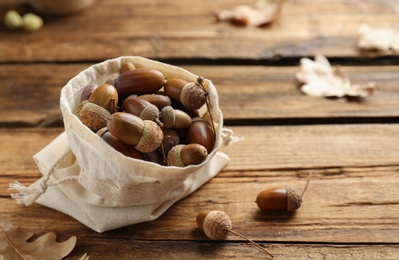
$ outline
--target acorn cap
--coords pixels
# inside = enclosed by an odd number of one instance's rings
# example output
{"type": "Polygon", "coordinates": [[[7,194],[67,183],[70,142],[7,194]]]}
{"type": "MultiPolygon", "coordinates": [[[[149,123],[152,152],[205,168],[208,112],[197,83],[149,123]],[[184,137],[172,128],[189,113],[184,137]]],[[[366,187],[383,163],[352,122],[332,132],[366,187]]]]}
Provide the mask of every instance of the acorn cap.
{"type": "Polygon", "coordinates": [[[163,124],[163,127],[166,128],[170,128],[174,126],[175,122],[175,115],[173,107],[169,106],[167,106],[163,108],[160,113],[160,120],[163,124]]]}
{"type": "Polygon", "coordinates": [[[207,96],[205,89],[200,85],[198,83],[192,82],[191,83],[187,83],[183,88],[180,95],[180,101],[186,108],[191,109],[198,109],[202,107],[205,104],[207,96]]]}
{"type": "Polygon", "coordinates": [[[80,119],[80,113],[82,108],[85,104],[89,102],[88,100],[84,100],[80,102],[76,109],[76,114],[80,119]]]}
{"type": "MultiPolygon", "coordinates": [[[[164,152],[167,154],[172,148],[180,143],[180,137],[178,133],[175,129],[169,128],[162,128],[163,134],[163,144],[164,152]]],[[[159,149],[158,147],[158,151],[162,152],[161,146],[159,149]]]]}
{"type": "Polygon", "coordinates": [[[93,131],[96,132],[102,128],[107,126],[108,121],[111,116],[110,112],[104,108],[96,104],[89,102],[85,102],[87,103],[83,104],[80,110],[79,114],[79,118],[84,125],[85,125],[93,131]]]}
{"type": "Polygon", "coordinates": [[[185,145],[180,144],[182,145],[177,145],[172,148],[168,153],[167,158],[167,165],[170,166],[185,167],[180,155],[181,153],[181,151],[185,145]]]}
{"type": "Polygon", "coordinates": [[[144,153],[148,153],[151,152],[155,150],[159,147],[161,143],[163,138],[163,134],[161,128],[155,122],[148,120],[144,120],[144,129],[138,144],[134,147],[139,151],[144,153]]]}
{"type": "Polygon", "coordinates": [[[203,225],[202,225],[204,233],[205,233],[208,238],[215,240],[221,240],[226,238],[228,233],[232,228],[232,223],[229,217],[225,212],[217,210],[213,210],[208,213],[204,219],[203,225]]]}
{"type": "Polygon", "coordinates": [[[108,84],[115,86],[115,83],[116,79],[119,75],[119,73],[114,73],[108,77],[105,83],[108,84]]]}
{"type": "Polygon", "coordinates": [[[150,104],[144,108],[140,116],[141,119],[145,120],[149,120],[153,121],[158,119],[160,114],[159,110],[155,105],[151,104],[150,104]]]}
{"type": "Polygon", "coordinates": [[[286,187],[287,195],[287,211],[295,211],[301,207],[302,201],[301,193],[296,187],[288,186],[290,187],[286,187]]]}

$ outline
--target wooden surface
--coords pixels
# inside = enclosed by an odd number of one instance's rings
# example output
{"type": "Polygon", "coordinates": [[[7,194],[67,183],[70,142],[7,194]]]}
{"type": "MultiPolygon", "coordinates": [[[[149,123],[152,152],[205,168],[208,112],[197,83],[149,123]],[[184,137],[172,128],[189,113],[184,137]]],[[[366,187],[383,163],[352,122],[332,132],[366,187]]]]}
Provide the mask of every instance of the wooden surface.
{"type": "MultiPolygon", "coordinates": [[[[195,218],[199,211],[207,209],[223,210],[230,215],[235,229],[268,249],[278,259],[399,259],[399,59],[396,53],[363,52],[356,47],[358,38],[357,29],[363,22],[377,28],[398,25],[399,5],[398,1],[350,1],[286,0],[280,18],[267,28],[236,27],[227,23],[216,23],[212,10],[228,8],[251,1],[226,0],[208,1],[152,1],[96,0],[94,5],[86,11],[63,17],[44,16],[44,27],[36,33],[9,32],[0,26],[0,144],[0,215],[9,218],[12,223],[35,233],[36,237],[48,232],[55,232],[61,242],[74,235],[78,238],[76,247],[66,259],[77,259],[85,253],[92,259],[229,259],[256,259],[269,257],[235,235],[222,242],[211,241],[196,227],[195,218]],[[158,219],[99,234],[63,213],[35,204],[28,207],[16,204],[7,189],[10,182],[17,180],[27,185],[42,176],[31,157],[64,131],[59,104],[60,91],[68,80],[92,64],[123,55],[138,55],[174,64],[213,81],[217,88],[226,126],[244,139],[221,150],[230,156],[230,163],[214,178],[188,197],[176,203],[158,219]],[[302,94],[295,78],[300,58],[313,56],[321,52],[335,65],[340,65],[353,83],[377,82],[378,88],[374,95],[361,99],[313,98],[302,94]],[[266,188],[294,185],[303,188],[310,170],[313,174],[301,208],[294,214],[261,212],[254,203],[257,193],[266,188]]],[[[5,0],[0,3],[0,16],[10,9],[16,9],[22,13],[34,11],[25,1],[5,0]]]]}

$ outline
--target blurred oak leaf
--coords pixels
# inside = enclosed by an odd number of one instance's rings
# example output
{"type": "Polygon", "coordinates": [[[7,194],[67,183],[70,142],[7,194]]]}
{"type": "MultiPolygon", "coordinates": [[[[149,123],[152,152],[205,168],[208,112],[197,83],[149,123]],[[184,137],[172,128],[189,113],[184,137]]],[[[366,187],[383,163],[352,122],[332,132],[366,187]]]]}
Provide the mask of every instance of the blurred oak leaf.
{"type": "Polygon", "coordinates": [[[257,0],[254,6],[246,5],[239,5],[230,10],[222,10],[217,12],[216,16],[219,21],[229,21],[236,25],[249,26],[263,26],[272,23],[278,16],[281,10],[284,0],[257,0]]]}
{"type": "Polygon", "coordinates": [[[313,61],[307,58],[302,58],[300,61],[300,71],[296,73],[296,78],[303,84],[301,87],[302,92],[308,95],[318,97],[342,97],[346,96],[357,97],[365,97],[373,93],[376,87],[374,83],[370,83],[366,85],[352,85],[348,77],[341,71],[340,67],[332,67],[327,59],[322,55],[316,55],[315,60],[313,61]]]}
{"type": "Polygon", "coordinates": [[[54,260],[61,259],[69,254],[75,246],[76,242],[76,237],[72,237],[63,242],[56,242],[56,235],[53,233],[46,233],[32,242],[27,242],[34,234],[12,225],[8,219],[0,215],[0,259],[20,260],[21,259],[27,260],[40,259],[44,260],[48,259],[54,260]]]}
{"type": "Polygon", "coordinates": [[[358,42],[358,47],[364,50],[369,50],[383,51],[385,52],[390,51],[399,52],[399,30],[392,28],[382,28],[378,29],[372,28],[366,24],[363,24],[357,29],[360,34],[360,38],[358,42]]]}

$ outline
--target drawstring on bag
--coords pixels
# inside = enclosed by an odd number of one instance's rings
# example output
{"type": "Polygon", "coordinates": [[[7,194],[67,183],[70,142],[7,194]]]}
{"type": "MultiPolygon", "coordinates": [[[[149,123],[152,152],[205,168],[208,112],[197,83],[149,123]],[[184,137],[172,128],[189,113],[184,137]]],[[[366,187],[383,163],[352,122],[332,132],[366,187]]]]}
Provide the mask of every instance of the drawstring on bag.
{"type": "Polygon", "coordinates": [[[222,147],[224,147],[236,142],[242,141],[245,138],[243,137],[235,136],[233,130],[226,128],[222,128],[221,137],[221,143],[222,147]]]}
{"type": "MultiPolygon", "coordinates": [[[[71,149],[67,149],[52,165],[49,169],[46,174],[33,183],[28,187],[17,181],[13,182],[9,184],[9,190],[15,190],[18,192],[10,195],[14,199],[16,199],[17,204],[24,204],[27,206],[31,204],[37,200],[42,194],[44,194],[49,186],[56,186],[64,182],[74,180],[78,180],[80,176],[70,176],[56,180],[50,180],[51,175],[54,173],[55,169],[61,162],[69,153],[71,149]]],[[[243,137],[235,136],[233,130],[226,128],[222,128],[221,138],[221,142],[222,148],[236,142],[243,140],[243,137]]]]}
{"type": "Polygon", "coordinates": [[[9,190],[15,190],[19,192],[17,193],[11,194],[11,198],[16,199],[17,204],[24,204],[27,206],[31,204],[37,200],[40,196],[46,192],[48,186],[55,186],[64,182],[72,180],[77,180],[79,176],[70,176],[54,181],[49,181],[49,180],[55,169],[60,163],[68,154],[71,151],[68,148],[65,153],[57,160],[54,163],[49,169],[47,173],[28,187],[24,186],[21,182],[16,181],[9,184],[9,190]]]}

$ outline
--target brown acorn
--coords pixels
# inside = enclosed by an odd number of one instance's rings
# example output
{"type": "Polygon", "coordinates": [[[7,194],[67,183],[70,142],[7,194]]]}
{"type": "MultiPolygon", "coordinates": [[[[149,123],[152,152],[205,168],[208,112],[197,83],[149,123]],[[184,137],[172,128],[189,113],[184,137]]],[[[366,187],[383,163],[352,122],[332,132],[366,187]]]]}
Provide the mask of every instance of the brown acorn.
{"type": "Polygon", "coordinates": [[[114,73],[110,75],[107,79],[105,83],[105,84],[109,84],[115,86],[115,81],[116,79],[119,75],[119,73],[114,73]]]}
{"type": "Polygon", "coordinates": [[[148,153],[153,151],[157,149],[161,143],[163,136],[161,128],[154,122],[149,120],[142,120],[141,118],[129,113],[117,112],[112,114],[107,124],[108,130],[117,138],[121,141],[127,144],[134,146],[135,149],[143,153],[148,153]]]}
{"type": "Polygon", "coordinates": [[[187,138],[187,143],[197,143],[203,145],[207,150],[209,154],[213,149],[215,144],[215,142],[216,136],[210,123],[206,120],[203,118],[197,117],[192,119],[192,122],[189,128],[187,138]]]}
{"type": "Polygon", "coordinates": [[[159,94],[146,94],[138,96],[140,98],[146,100],[157,107],[160,110],[165,107],[167,106],[171,106],[171,101],[169,97],[165,95],[159,94]]]}
{"type": "Polygon", "coordinates": [[[148,153],[143,153],[143,160],[150,162],[157,163],[155,164],[165,165],[164,161],[163,160],[162,155],[155,150],[155,151],[148,153]]]}
{"type": "Polygon", "coordinates": [[[126,60],[122,65],[119,72],[121,74],[126,72],[129,71],[136,69],[135,65],[131,62],[126,60]]]}
{"type": "Polygon", "coordinates": [[[160,153],[164,153],[167,154],[172,148],[180,143],[180,139],[179,134],[175,129],[169,128],[162,128],[163,134],[163,143],[162,141],[163,147],[159,147],[158,150],[160,153]],[[163,152],[162,150],[163,148],[163,152]]]}
{"type": "Polygon", "coordinates": [[[156,92],[163,87],[164,83],[164,75],[159,71],[154,69],[146,68],[141,68],[124,72],[117,77],[115,81],[115,87],[117,88],[119,95],[123,98],[132,95],[152,94],[156,92]]]}
{"type": "Polygon", "coordinates": [[[184,80],[176,78],[171,78],[166,81],[164,88],[165,94],[174,100],[179,101],[183,104],[186,108],[195,110],[201,108],[205,104],[207,97],[207,92],[199,83],[195,82],[188,82],[184,80]]]}
{"type": "Polygon", "coordinates": [[[116,106],[118,102],[118,93],[116,89],[113,85],[107,84],[102,84],[93,91],[88,100],[93,103],[94,103],[108,110],[111,114],[115,112],[116,112],[116,106]]]}
{"type": "Polygon", "coordinates": [[[126,112],[130,113],[139,117],[144,120],[150,120],[154,121],[160,125],[162,126],[162,124],[159,120],[160,113],[158,108],[154,105],[147,101],[147,100],[136,97],[138,96],[133,95],[126,98],[123,102],[123,106],[126,112]]]}
{"type": "Polygon", "coordinates": [[[93,91],[98,87],[98,84],[94,82],[92,82],[90,83],[83,88],[81,95],[80,102],[85,101],[83,100],[88,100],[93,91]]]}
{"type": "Polygon", "coordinates": [[[273,188],[267,189],[262,191],[257,195],[256,202],[259,208],[264,211],[290,211],[290,212],[298,210],[302,204],[302,198],[307,189],[310,179],[312,172],[310,172],[305,187],[301,193],[299,189],[293,186],[289,186],[284,188],[273,188]]]}
{"type": "Polygon", "coordinates": [[[167,106],[162,109],[160,113],[160,120],[163,124],[163,127],[168,128],[186,128],[190,126],[192,121],[191,117],[186,113],[182,111],[177,109],[173,109],[173,107],[169,106],[167,106]]]}
{"type": "Polygon", "coordinates": [[[204,232],[207,237],[213,240],[223,240],[227,237],[228,233],[231,233],[245,239],[255,246],[262,250],[264,252],[268,254],[272,257],[275,257],[270,253],[266,249],[247,237],[237,232],[232,229],[232,222],[230,218],[224,211],[218,210],[205,210],[198,213],[196,219],[197,226],[204,232]]]}
{"type": "Polygon", "coordinates": [[[78,108],[78,116],[81,122],[94,132],[96,132],[100,129],[106,126],[109,119],[111,115],[109,111],[102,107],[96,104],[92,103],[88,101],[83,101],[78,108]]]}
{"type": "Polygon", "coordinates": [[[208,154],[206,148],[199,144],[189,144],[187,145],[177,145],[172,148],[168,153],[167,160],[167,165],[170,166],[184,167],[189,165],[193,165],[200,164],[206,160],[208,154]]]}
{"type": "Polygon", "coordinates": [[[114,136],[108,131],[106,127],[104,128],[99,130],[97,133],[100,137],[116,150],[128,157],[134,158],[137,159],[143,159],[143,155],[132,146],[122,142],[114,136]]]}

